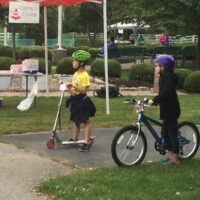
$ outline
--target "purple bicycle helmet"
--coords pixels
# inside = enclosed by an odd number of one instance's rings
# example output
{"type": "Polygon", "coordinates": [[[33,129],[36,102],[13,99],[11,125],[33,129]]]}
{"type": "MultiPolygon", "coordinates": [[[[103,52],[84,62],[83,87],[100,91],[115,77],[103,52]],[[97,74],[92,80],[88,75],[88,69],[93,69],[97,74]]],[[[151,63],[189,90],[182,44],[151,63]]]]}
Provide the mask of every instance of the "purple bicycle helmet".
{"type": "Polygon", "coordinates": [[[173,57],[173,56],[165,54],[161,54],[157,56],[156,57],[154,61],[154,63],[156,63],[160,65],[163,65],[165,69],[173,69],[175,65],[175,61],[173,57]]]}

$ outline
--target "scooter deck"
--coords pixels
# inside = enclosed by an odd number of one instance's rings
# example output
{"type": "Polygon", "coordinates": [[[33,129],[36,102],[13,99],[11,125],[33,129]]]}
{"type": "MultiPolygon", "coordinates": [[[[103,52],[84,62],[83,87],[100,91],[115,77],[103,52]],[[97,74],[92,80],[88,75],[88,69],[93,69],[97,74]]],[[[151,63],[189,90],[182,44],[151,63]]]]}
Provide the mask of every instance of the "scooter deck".
{"type": "MultiPolygon", "coordinates": [[[[84,140],[80,140],[76,141],[62,141],[61,144],[66,145],[80,144],[83,144],[84,142],[84,140]]],[[[93,135],[90,139],[92,140],[92,144],[95,138],[93,135]]]]}

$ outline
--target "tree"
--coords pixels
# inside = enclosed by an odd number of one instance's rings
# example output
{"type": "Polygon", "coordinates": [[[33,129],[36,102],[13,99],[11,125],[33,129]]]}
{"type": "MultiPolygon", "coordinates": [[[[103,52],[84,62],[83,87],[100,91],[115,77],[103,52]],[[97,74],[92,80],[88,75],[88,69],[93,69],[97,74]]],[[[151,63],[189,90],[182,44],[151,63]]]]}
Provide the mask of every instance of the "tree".
{"type": "Polygon", "coordinates": [[[64,7],[64,11],[63,28],[63,32],[67,33],[68,32],[80,32],[81,26],[80,28],[79,21],[79,8],[80,6],[78,5],[76,6],[74,6],[64,7]]]}
{"type": "Polygon", "coordinates": [[[12,32],[12,55],[13,59],[16,59],[16,43],[15,45],[16,41],[15,43],[16,34],[16,30],[20,28],[19,26],[16,26],[16,24],[12,24],[8,23],[8,8],[6,7],[0,7],[0,19],[1,23],[3,23],[5,27],[7,27],[10,32],[12,32]]]}
{"type": "MultiPolygon", "coordinates": [[[[176,0],[172,1],[166,0],[126,0],[126,4],[123,10],[119,9],[117,12],[121,18],[121,19],[125,19],[130,22],[133,18],[141,21],[145,21],[148,24],[153,28],[157,28],[162,27],[166,30],[173,34],[179,34],[183,35],[190,34],[194,34],[198,35],[197,52],[197,65],[200,69],[200,20],[199,22],[200,14],[200,0],[176,0]]],[[[124,7],[119,7],[122,8],[124,7]]]]}
{"type": "Polygon", "coordinates": [[[102,15],[102,8],[99,6],[102,6],[94,3],[85,3],[80,5],[80,25],[83,31],[87,33],[89,38],[90,46],[94,46],[96,35],[98,32],[102,32],[103,27],[102,22],[103,24],[102,15]],[[93,33],[92,35],[90,34],[93,33]]]}
{"type": "MultiPolygon", "coordinates": [[[[43,7],[40,7],[40,20],[39,24],[24,24],[24,36],[26,39],[30,39],[34,38],[36,41],[36,45],[42,45],[44,42],[44,22],[43,7]]],[[[48,6],[47,13],[47,22],[48,38],[56,38],[57,36],[57,32],[58,28],[57,27],[58,19],[58,15],[57,6],[48,6]]]]}

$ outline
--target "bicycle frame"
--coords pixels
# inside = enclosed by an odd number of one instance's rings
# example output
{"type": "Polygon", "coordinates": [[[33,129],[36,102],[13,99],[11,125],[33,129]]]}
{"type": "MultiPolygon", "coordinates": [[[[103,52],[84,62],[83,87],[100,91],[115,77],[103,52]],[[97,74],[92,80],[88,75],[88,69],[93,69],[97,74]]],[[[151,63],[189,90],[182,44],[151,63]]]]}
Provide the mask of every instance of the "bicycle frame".
{"type": "MultiPolygon", "coordinates": [[[[138,115],[136,125],[138,128],[138,134],[140,133],[141,129],[141,123],[145,124],[144,125],[149,131],[152,135],[159,147],[163,150],[165,149],[165,142],[163,137],[158,135],[157,131],[155,130],[151,124],[152,123],[162,128],[163,127],[163,123],[159,122],[159,121],[152,118],[144,114],[144,106],[146,106],[145,101],[145,100],[141,102],[139,101],[133,100],[132,102],[128,102],[130,103],[134,105],[135,105],[136,111],[136,112],[138,115]]],[[[184,145],[189,143],[191,141],[189,141],[185,138],[181,136],[179,131],[178,130],[178,135],[180,144],[184,145]]]]}
{"type": "Polygon", "coordinates": [[[163,140],[162,136],[159,136],[156,131],[151,124],[152,122],[155,126],[156,125],[160,127],[164,126],[163,125],[162,123],[144,114],[142,110],[141,112],[138,113],[138,120],[136,124],[138,127],[140,132],[141,128],[141,123],[145,124],[144,125],[150,132],[155,139],[157,143],[158,142],[161,145],[163,145],[163,140]]]}
{"type": "MultiPolygon", "coordinates": [[[[148,129],[154,140],[155,144],[154,148],[162,155],[165,155],[167,151],[166,144],[163,135],[162,130],[158,131],[154,125],[162,128],[164,126],[163,123],[148,116],[144,114],[144,107],[148,105],[148,99],[144,97],[144,100],[140,101],[134,99],[126,100],[124,103],[130,104],[135,106],[137,115],[136,123],[122,127],[116,134],[112,141],[111,148],[112,157],[115,162],[118,166],[130,166],[138,164],[142,162],[147,152],[148,141],[144,132],[146,130],[142,130],[142,125],[148,129]]],[[[198,150],[200,138],[198,129],[193,122],[185,121],[178,124],[178,129],[179,151],[179,155],[181,159],[190,159],[194,157],[198,150]]]]}

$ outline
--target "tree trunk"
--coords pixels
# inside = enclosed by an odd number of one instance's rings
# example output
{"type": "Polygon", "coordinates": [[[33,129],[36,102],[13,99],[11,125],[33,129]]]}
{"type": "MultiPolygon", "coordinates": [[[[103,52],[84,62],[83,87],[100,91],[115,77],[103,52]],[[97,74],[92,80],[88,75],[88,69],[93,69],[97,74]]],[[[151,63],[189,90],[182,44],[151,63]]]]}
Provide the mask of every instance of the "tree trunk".
{"type": "Polygon", "coordinates": [[[89,27],[87,25],[87,33],[89,41],[89,46],[91,46],[92,41],[91,40],[91,36],[89,27]]]}
{"type": "Polygon", "coordinates": [[[89,41],[89,46],[91,46],[92,41],[91,40],[91,36],[89,31],[87,31],[87,33],[89,41]]]}
{"type": "Polygon", "coordinates": [[[93,36],[92,39],[91,47],[94,47],[95,42],[96,38],[96,33],[97,35],[96,31],[95,31],[93,36]]]}

